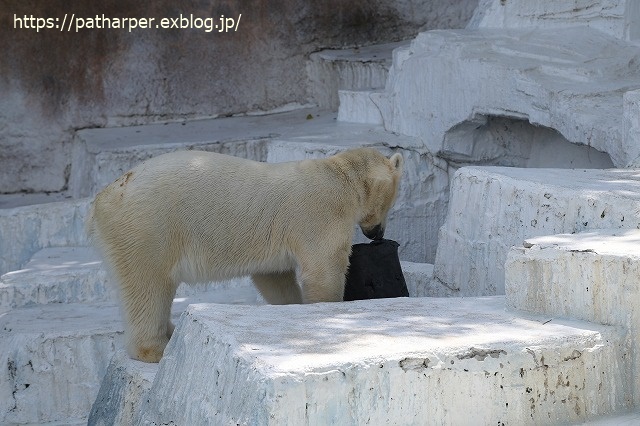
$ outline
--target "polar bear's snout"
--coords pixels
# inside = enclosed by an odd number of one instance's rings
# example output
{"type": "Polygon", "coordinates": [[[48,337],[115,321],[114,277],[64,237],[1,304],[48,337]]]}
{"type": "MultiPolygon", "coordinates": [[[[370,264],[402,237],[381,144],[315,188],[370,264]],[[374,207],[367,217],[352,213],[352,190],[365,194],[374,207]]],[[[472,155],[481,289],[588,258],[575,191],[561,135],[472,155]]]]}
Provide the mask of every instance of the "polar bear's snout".
{"type": "Polygon", "coordinates": [[[379,240],[383,239],[384,235],[385,227],[380,224],[378,224],[371,228],[367,228],[361,227],[361,230],[366,237],[372,240],[379,240]]]}

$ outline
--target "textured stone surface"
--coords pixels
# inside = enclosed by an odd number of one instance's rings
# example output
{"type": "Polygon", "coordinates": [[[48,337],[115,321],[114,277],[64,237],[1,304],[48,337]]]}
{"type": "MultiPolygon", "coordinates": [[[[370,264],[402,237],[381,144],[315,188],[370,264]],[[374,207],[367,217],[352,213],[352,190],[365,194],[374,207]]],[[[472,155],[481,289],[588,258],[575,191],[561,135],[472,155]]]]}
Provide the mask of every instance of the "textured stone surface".
{"type": "MultiPolygon", "coordinates": [[[[624,96],[623,133],[629,142],[633,144],[640,145],[640,90],[626,92],[624,96]]],[[[630,161],[630,166],[636,167],[640,167],[640,155],[630,161]]]]}
{"type": "Polygon", "coordinates": [[[479,424],[556,424],[581,420],[629,407],[628,349],[617,329],[580,322],[521,317],[504,311],[504,298],[405,298],[329,304],[250,307],[229,307],[213,305],[192,305],[181,320],[140,410],[139,420],[144,423],[209,424],[346,424],[421,423],[428,419],[438,419],[439,424],[463,424],[471,418],[479,424]]]}
{"type": "Polygon", "coordinates": [[[34,423],[86,417],[95,397],[109,361],[116,348],[122,345],[119,338],[122,333],[117,306],[108,304],[78,305],[69,304],[39,306],[6,312],[0,315],[0,358],[4,365],[0,372],[0,424],[34,423]]]}
{"type": "Polygon", "coordinates": [[[310,89],[319,107],[335,110],[342,104],[342,99],[339,99],[338,91],[346,89],[352,90],[367,89],[381,89],[385,87],[392,56],[393,49],[407,45],[409,41],[404,41],[349,49],[325,50],[311,54],[307,66],[310,83],[310,89]]]}
{"type": "Polygon", "coordinates": [[[139,407],[141,400],[146,394],[150,388],[158,368],[157,364],[144,363],[130,359],[125,351],[117,351],[111,360],[98,394],[89,414],[87,425],[92,426],[133,425],[135,412],[139,407]]]}
{"type": "MultiPolygon", "coordinates": [[[[122,336],[123,326],[118,306],[113,302],[95,303],[52,303],[44,305],[33,305],[10,310],[0,309],[0,358],[6,367],[0,370],[0,424],[59,422],[65,424],[87,417],[97,394],[111,358],[116,351],[123,348],[122,336]]],[[[257,291],[246,280],[219,286],[212,286],[184,292],[173,300],[172,318],[176,321],[189,304],[196,302],[242,304],[258,304],[257,291]]]]}
{"type": "Polygon", "coordinates": [[[96,302],[114,300],[116,296],[112,286],[107,283],[107,274],[101,266],[101,260],[90,247],[57,247],[40,250],[26,263],[22,269],[10,272],[0,276],[0,308],[15,308],[25,306],[58,303],[96,302]]]}
{"type": "Polygon", "coordinates": [[[260,161],[278,162],[293,160],[285,155],[275,156],[269,153],[274,142],[288,141],[296,143],[309,142],[333,146],[356,147],[377,142],[389,142],[405,148],[414,148],[419,145],[415,138],[402,137],[386,132],[379,127],[336,122],[336,113],[315,108],[308,108],[267,115],[234,117],[191,121],[180,123],[156,124],[130,127],[82,130],[78,132],[70,185],[71,193],[76,197],[92,195],[138,163],[153,156],[181,149],[191,149],[210,150],[260,161]]]}
{"type": "Polygon", "coordinates": [[[418,263],[403,261],[401,265],[408,289],[410,297],[447,297],[456,294],[449,289],[433,279],[433,265],[426,263],[418,263]]]}
{"type": "Polygon", "coordinates": [[[572,234],[563,234],[530,238],[525,240],[523,245],[513,247],[509,252],[505,266],[505,281],[508,305],[513,308],[559,316],[566,316],[608,324],[623,325],[637,330],[640,326],[640,317],[635,303],[640,292],[640,229],[600,229],[572,234]]]}
{"type": "Polygon", "coordinates": [[[452,289],[457,289],[459,295],[481,295],[504,294],[504,265],[510,246],[521,245],[526,238],[559,233],[569,233],[601,228],[640,228],[640,171],[635,169],[585,170],[544,169],[524,169],[493,167],[480,168],[468,167],[459,169],[452,181],[451,197],[447,219],[440,231],[438,250],[434,267],[434,274],[437,280],[452,289]]]}
{"type": "MultiPolygon", "coordinates": [[[[122,332],[119,309],[115,304],[116,292],[101,264],[100,258],[89,247],[56,247],[39,250],[26,264],[23,269],[2,275],[0,282],[0,356],[5,357],[8,368],[3,379],[0,371],[0,381],[7,380],[6,387],[0,386],[0,423],[60,421],[66,424],[86,417],[105,370],[110,354],[122,346],[119,336],[122,332]],[[49,398],[48,393],[60,396],[40,405],[35,402],[40,398],[49,398]],[[75,367],[74,371],[65,376],[65,371],[75,367]],[[53,364],[56,372],[48,372],[53,364]]],[[[150,384],[148,374],[119,364],[107,379],[114,383],[101,385],[111,390],[99,397],[92,416],[98,424],[129,424],[137,399],[150,384]],[[126,389],[112,390],[113,386],[124,384],[126,389]]],[[[189,303],[199,302],[235,304],[264,304],[249,278],[245,277],[224,282],[193,286],[181,285],[178,289],[173,309],[175,321],[189,303]]],[[[411,272],[407,274],[408,285],[417,290],[430,281],[432,268],[414,264],[411,272]]]]}
{"type": "Polygon", "coordinates": [[[310,53],[324,48],[372,44],[399,40],[415,35],[420,29],[464,27],[478,0],[424,0],[418,1],[358,0],[347,3],[336,0],[315,4],[299,0],[249,4],[228,0],[213,2],[185,1],[178,4],[165,0],[146,5],[133,1],[99,5],[87,2],[52,5],[30,0],[0,9],[0,38],[7,41],[7,50],[0,64],[0,91],[3,95],[0,101],[0,162],[0,186],[2,192],[63,190],[67,184],[74,130],[87,127],[114,126],[221,115],[251,111],[269,111],[287,104],[305,104],[311,100],[306,65],[310,53]],[[59,19],[61,25],[65,15],[77,17],[136,18],[174,19],[182,17],[211,18],[217,23],[221,15],[236,19],[242,15],[236,32],[207,32],[193,28],[105,29],[97,28],[73,31],[21,29],[15,18],[26,17],[59,19]]]}
{"type": "Polygon", "coordinates": [[[562,27],[577,26],[584,26],[596,29],[621,39],[631,40],[638,39],[640,35],[640,6],[633,0],[539,0],[534,2],[525,1],[481,0],[467,28],[522,28],[533,27],[545,30],[562,27]]]}
{"type": "Polygon", "coordinates": [[[84,229],[84,218],[89,205],[90,199],[80,199],[10,208],[0,209],[0,275],[20,268],[30,259],[33,254],[42,248],[60,246],[84,246],[88,245],[84,229]]]}
{"type": "Polygon", "coordinates": [[[408,52],[395,55],[385,95],[378,102],[387,130],[421,138],[425,145],[435,154],[447,149],[444,138],[449,130],[462,123],[476,120],[480,116],[499,116],[527,120],[531,123],[557,130],[570,142],[585,145],[607,153],[617,167],[626,165],[639,156],[637,143],[622,133],[624,92],[640,88],[640,82],[635,65],[640,61],[640,54],[636,45],[612,37],[596,30],[582,27],[572,27],[543,31],[523,29],[438,30],[422,33],[413,40],[408,52]]]}
{"type": "Polygon", "coordinates": [[[339,98],[340,107],[338,111],[338,120],[343,122],[366,123],[377,125],[382,125],[383,121],[381,113],[377,108],[374,99],[380,92],[376,91],[366,90],[357,91],[353,90],[340,90],[338,94],[339,98]]]}
{"type": "MultiPolygon", "coordinates": [[[[570,234],[536,237],[525,240],[524,245],[510,249],[505,266],[505,283],[508,307],[559,317],[571,317],[605,324],[621,326],[628,330],[635,354],[640,353],[640,310],[638,304],[640,297],[640,229],[603,229],[570,234]]],[[[635,403],[640,402],[640,363],[636,356],[633,361],[634,369],[635,403]]]]}

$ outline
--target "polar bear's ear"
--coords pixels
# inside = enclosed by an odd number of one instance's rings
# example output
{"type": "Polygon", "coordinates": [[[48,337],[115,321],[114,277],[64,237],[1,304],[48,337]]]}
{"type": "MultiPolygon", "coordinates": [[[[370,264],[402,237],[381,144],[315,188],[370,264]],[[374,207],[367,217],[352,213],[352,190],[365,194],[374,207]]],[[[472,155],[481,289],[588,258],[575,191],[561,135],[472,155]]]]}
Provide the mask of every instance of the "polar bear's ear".
{"type": "Polygon", "coordinates": [[[401,154],[399,153],[395,153],[389,159],[392,166],[397,174],[401,174],[403,166],[403,158],[401,154]]]}

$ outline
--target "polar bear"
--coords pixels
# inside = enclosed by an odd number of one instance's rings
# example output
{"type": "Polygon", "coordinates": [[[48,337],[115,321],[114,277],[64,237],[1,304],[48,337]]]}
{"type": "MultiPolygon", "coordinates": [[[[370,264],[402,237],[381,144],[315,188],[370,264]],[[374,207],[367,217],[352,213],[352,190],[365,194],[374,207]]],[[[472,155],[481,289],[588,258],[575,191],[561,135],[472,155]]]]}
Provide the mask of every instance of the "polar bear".
{"type": "Polygon", "coordinates": [[[274,304],[343,301],[344,285],[355,225],[359,224],[363,233],[370,239],[382,239],[387,214],[395,200],[402,172],[403,158],[397,153],[388,158],[372,148],[361,148],[342,152],[328,158],[281,163],[263,163],[210,152],[188,151],[165,154],[143,162],[106,187],[95,197],[87,221],[87,232],[100,250],[117,281],[127,328],[128,352],[132,358],[147,362],[158,362],[173,331],[169,311],[179,282],[202,283],[249,275],[267,302],[274,304]]]}

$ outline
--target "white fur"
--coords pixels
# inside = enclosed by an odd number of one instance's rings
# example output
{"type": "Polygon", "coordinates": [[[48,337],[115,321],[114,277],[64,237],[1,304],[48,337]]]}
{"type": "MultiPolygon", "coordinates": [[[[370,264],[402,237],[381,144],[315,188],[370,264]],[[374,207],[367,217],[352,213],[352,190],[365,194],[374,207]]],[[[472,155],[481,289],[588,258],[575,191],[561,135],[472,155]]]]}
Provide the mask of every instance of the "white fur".
{"type": "Polygon", "coordinates": [[[171,304],[178,284],[217,281],[251,274],[255,284],[269,303],[305,303],[342,300],[354,226],[359,223],[364,232],[385,224],[387,213],[394,201],[402,170],[402,157],[395,153],[389,160],[373,149],[355,149],[324,159],[274,164],[262,163],[214,153],[189,151],[166,154],[144,162],[119,178],[96,196],[87,225],[88,231],[104,255],[119,282],[129,340],[129,353],[134,358],[150,362],[158,362],[174,328],[169,319],[171,304]]]}

